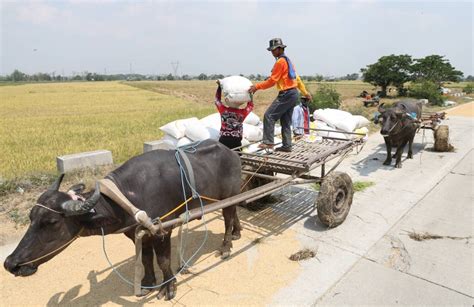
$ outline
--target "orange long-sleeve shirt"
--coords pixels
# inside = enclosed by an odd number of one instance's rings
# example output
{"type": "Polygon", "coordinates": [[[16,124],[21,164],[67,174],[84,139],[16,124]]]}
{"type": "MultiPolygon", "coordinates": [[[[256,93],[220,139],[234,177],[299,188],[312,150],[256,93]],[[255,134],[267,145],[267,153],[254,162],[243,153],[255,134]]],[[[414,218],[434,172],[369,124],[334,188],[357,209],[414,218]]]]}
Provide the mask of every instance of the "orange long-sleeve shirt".
{"type": "Polygon", "coordinates": [[[299,75],[296,75],[296,79],[290,79],[288,75],[288,65],[286,60],[282,57],[278,58],[273,67],[271,76],[266,80],[255,85],[258,90],[268,89],[276,84],[278,90],[280,91],[287,90],[293,88],[298,88],[303,95],[307,95],[308,93],[299,75]]]}

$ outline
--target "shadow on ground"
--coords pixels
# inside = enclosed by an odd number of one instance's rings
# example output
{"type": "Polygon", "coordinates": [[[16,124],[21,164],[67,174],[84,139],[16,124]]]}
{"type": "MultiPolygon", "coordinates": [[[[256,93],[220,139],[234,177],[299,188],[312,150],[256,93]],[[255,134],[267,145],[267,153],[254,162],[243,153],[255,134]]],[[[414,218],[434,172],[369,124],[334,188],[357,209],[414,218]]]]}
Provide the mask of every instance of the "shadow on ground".
{"type": "MultiPolygon", "coordinates": [[[[303,219],[307,219],[315,223],[316,217],[310,217],[315,210],[316,191],[290,186],[272,195],[279,201],[257,212],[239,207],[238,212],[244,231],[251,231],[260,238],[264,239],[271,236],[278,236],[293,225],[303,219]]],[[[119,276],[108,268],[101,271],[89,271],[88,278],[91,290],[86,294],[79,296],[82,285],[75,286],[65,292],[58,292],[49,299],[48,306],[67,305],[88,305],[96,306],[111,303],[122,305],[142,305],[156,299],[156,291],[143,298],[130,298],[133,294],[133,287],[121,280],[119,276]],[[105,279],[99,278],[103,275],[107,275],[105,279]]],[[[251,241],[237,249],[233,247],[231,257],[223,261],[217,251],[223,239],[224,222],[220,213],[210,213],[207,219],[207,223],[218,220],[222,227],[220,234],[207,231],[207,238],[206,242],[196,256],[198,260],[195,264],[203,262],[210,257],[215,257],[217,260],[211,264],[187,275],[183,275],[179,278],[178,287],[183,284],[216,267],[227,261],[232,261],[232,258],[245,252],[254,246],[257,242],[251,241]]],[[[189,228],[186,237],[187,242],[191,242],[192,246],[185,253],[186,260],[201,244],[206,236],[206,231],[202,222],[189,228]]],[[[120,262],[114,264],[117,271],[131,279],[134,275],[134,257],[130,257],[120,262]]],[[[178,265],[177,252],[178,237],[172,237],[172,269],[177,272],[178,265]]],[[[155,274],[159,283],[162,279],[162,275],[155,263],[155,274]]],[[[315,224],[314,229],[320,231],[328,228],[315,224]]],[[[113,255],[113,250],[108,252],[113,255]]]]}

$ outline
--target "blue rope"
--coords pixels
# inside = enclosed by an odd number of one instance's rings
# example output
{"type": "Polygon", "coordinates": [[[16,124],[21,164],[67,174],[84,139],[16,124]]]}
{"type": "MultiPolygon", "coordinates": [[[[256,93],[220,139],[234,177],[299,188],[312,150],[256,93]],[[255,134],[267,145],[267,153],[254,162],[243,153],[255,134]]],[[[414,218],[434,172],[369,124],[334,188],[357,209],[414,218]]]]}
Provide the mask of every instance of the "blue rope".
{"type": "MultiPolygon", "coordinates": [[[[141,285],[141,288],[149,289],[153,289],[158,288],[166,284],[172,280],[186,268],[187,268],[189,263],[199,252],[207,241],[208,237],[208,230],[206,220],[203,213],[204,207],[202,199],[200,195],[191,185],[184,169],[181,162],[180,156],[178,151],[176,151],[175,156],[180,169],[181,183],[183,192],[184,200],[186,200],[185,182],[195,194],[199,200],[202,214],[202,219],[204,223],[205,231],[205,236],[203,241],[199,248],[197,249],[187,261],[184,260],[182,255],[184,254],[183,243],[183,236],[181,236],[181,240],[180,245],[182,253],[181,254],[182,268],[174,275],[169,279],[155,286],[145,286],[141,285]]],[[[102,240],[102,246],[104,254],[108,263],[111,268],[119,277],[123,281],[129,285],[133,287],[135,284],[131,282],[120,273],[115,267],[110,260],[106,251],[105,240],[105,234],[103,229],[101,226],[102,240]]],[[[188,153],[194,153],[197,151],[197,147],[200,145],[201,141],[197,142],[186,145],[179,147],[179,148],[188,153]]],[[[186,215],[186,236],[189,231],[189,215],[186,215]]],[[[186,209],[185,213],[189,211],[188,204],[186,201],[186,209]]]]}

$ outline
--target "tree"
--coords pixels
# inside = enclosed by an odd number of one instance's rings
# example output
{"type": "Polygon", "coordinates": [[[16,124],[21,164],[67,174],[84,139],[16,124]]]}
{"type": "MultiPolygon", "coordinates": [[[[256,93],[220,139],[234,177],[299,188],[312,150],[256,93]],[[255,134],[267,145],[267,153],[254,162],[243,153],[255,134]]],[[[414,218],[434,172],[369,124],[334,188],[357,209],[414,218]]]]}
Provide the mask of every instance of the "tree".
{"type": "Polygon", "coordinates": [[[430,103],[437,105],[443,105],[444,101],[444,98],[440,92],[437,84],[431,81],[425,80],[424,81],[420,81],[412,83],[409,87],[408,91],[410,96],[415,98],[422,99],[428,99],[430,103]]]}
{"type": "Polygon", "coordinates": [[[359,78],[359,74],[357,73],[353,73],[351,74],[347,74],[344,78],[344,80],[357,80],[359,78]]]}
{"type": "Polygon", "coordinates": [[[373,84],[375,86],[380,86],[382,89],[382,96],[386,96],[387,88],[390,85],[396,86],[399,92],[403,92],[403,84],[411,79],[412,59],[411,55],[395,55],[391,55],[382,57],[374,64],[367,65],[367,67],[361,69],[363,81],[373,84]]]}
{"type": "Polygon", "coordinates": [[[207,80],[208,78],[206,74],[202,73],[198,76],[199,81],[200,80],[207,80]]]}
{"type": "Polygon", "coordinates": [[[309,102],[309,108],[311,113],[318,109],[330,108],[337,109],[339,108],[341,103],[340,94],[336,91],[334,87],[324,84],[319,87],[318,91],[312,95],[313,100],[309,102]]]}
{"type": "Polygon", "coordinates": [[[11,75],[10,74],[10,79],[14,82],[22,81],[26,81],[27,79],[27,75],[24,73],[16,69],[15,69],[11,75]]]}
{"type": "Polygon", "coordinates": [[[415,58],[415,62],[412,66],[413,76],[414,80],[421,81],[430,81],[436,83],[441,86],[442,82],[447,81],[459,82],[464,74],[460,71],[456,70],[444,56],[436,55],[431,55],[424,58],[416,59],[415,58]]]}
{"type": "Polygon", "coordinates": [[[474,81],[474,76],[470,75],[468,75],[465,79],[465,81],[471,82],[474,81]]]}

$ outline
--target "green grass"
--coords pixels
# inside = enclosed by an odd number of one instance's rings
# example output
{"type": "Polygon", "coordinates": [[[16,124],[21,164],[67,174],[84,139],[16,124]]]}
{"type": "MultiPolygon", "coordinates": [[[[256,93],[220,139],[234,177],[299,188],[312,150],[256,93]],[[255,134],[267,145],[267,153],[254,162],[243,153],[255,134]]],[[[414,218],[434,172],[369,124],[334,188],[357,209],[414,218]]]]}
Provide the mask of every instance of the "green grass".
{"type": "MultiPolygon", "coordinates": [[[[363,191],[369,187],[375,185],[375,182],[367,181],[355,181],[354,183],[353,181],[353,186],[354,192],[359,192],[363,191]]],[[[319,183],[313,183],[312,185],[311,183],[311,188],[315,191],[320,191],[321,187],[319,183]]]]}
{"type": "Polygon", "coordinates": [[[86,82],[73,83],[27,84],[17,86],[0,86],[0,181],[36,174],[50,174],[56,172],[56,156],[101,149],[111,150],[116,164],[120,163],[142,152],[144,141],[157,140],[163,135],[159,127],[176,119],[191,117],[202,117],[215,111],[213,104],[205,105],[159,93],[139,89],[116,82],[102,82],[98,83],[86,82]]]}
{"type": "Polygon", "coordinates": [[[374,183],[376,182],[368,181],[355,181],[353,184],[354,193],[355,192],[361,192],[370,187],[376,184],[374,183]]]}

